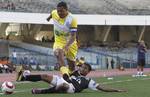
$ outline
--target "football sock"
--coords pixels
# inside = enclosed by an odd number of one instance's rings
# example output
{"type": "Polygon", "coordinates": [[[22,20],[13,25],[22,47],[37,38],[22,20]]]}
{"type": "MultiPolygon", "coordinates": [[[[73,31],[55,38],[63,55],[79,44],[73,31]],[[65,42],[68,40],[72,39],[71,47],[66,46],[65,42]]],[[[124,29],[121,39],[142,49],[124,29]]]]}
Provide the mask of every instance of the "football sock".
{"type": "Polygon", "coordinates": [[[138,70],[137,75],[140,75],[140,72],[138,70]]]}
{"type": "Polygon", "coordinates": [[[41,94],[54,93],[58,92],[58,90],[57,92],[55,88],[57,87],[53,87],[46,89],[42,89],[41,92],[41,94]]]}
{"type": "Polygon", "coordinates": [[[64,74],[65,74],[69,75],[69,71],[68,67],[64,66],[63,65],[60,69],[61,73],[64,74]]]}
{"type": "Polygon", "coordinates": [[[143,72],[140,72],[140,75],[143,75],[143,72]]]}
{"type": "Polygon", "coordinates": [[[25,78],[26,81],[33,81],[33,82],[37,81],[41,81],[42,79],[41,80],[41,75],[27,75],[25,78]]]}

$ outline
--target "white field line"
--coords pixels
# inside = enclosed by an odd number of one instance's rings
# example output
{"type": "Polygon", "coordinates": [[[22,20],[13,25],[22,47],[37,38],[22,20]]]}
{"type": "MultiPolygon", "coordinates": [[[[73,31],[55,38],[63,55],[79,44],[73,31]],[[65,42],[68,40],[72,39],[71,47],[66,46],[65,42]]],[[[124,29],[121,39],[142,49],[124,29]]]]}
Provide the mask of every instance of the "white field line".
{"type": "MultiPolygon", "coordinates": [[[[23,92],[27,92],[32,90],[26,89],[24,90],[18,90],[14,91],[14,93],[23,92]]],[[[0,94],[0,95],[4,95],[1,91],[0,94]]]]}
{"type": "Polygon", "coordinates": [[[110,82],[104,82],[100,84],[109,84],[116,83],[129,82],[139,80],[150,80],[150,78],[144,78],[142,79],[129,79],[125,80],[113,81],[113,80],[110,82]]]}

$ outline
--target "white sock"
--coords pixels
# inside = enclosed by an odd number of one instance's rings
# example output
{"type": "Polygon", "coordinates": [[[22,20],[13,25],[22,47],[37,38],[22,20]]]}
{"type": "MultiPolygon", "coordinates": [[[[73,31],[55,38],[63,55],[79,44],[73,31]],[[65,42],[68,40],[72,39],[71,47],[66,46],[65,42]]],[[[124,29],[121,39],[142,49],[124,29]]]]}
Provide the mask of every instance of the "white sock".
{"type": "Polygon", "coordinates": [[[140,72],[140,75],[143,75],[143,72],[140,72]]]}
{"type": "Polygon", "coordinates": [[[138,70],[137,75],[140,75],[140,72],[138,70]]]}

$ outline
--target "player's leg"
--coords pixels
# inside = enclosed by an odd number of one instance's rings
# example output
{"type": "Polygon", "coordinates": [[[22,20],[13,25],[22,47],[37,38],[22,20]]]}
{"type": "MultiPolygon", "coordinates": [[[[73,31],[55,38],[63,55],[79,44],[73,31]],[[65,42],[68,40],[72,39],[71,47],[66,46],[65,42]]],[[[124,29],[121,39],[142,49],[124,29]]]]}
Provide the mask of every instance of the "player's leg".
{"type": "Polygon", "coordinates": [[[70,77],[69,76],[72,72],[73,71],[75,70],[75,54],[70,51],[70,48],[69,50],[66,54],[65,52],[68,66],[61,66],[60,70],[62,74],[64,79],[66,80],[70,77]]]}
{"type": "Polygon", "coordinates": [[[142,64],[140,67],[140,74],[142,77],[143,73],[144,67],[142,64]]]}
{"type": "Polygon", "coordinates": [[[34,82],[39,81],[43,81],[48,83],[54,86],[58,87],[62,84],[66,82],[62,77],[55,75],[41,74],[38,74],[34,75],[28,75],[24,76],[26,81],[33,81],[34,82]]]}
{"type": "Polygon", "coordinates": [[[75,62],[78,49],[77,45],[75,44],[77,43],[72,43],[74,44],[70,46],[68,52],[66,54],[67,61],[70,72],[68,73],[73,73],[71,72],[75,70],[75,65],[76,67],[75,62]]]}
{"type": "Polygon", "coordinates": [[[54,86],[46,89],[32,89],[32,93],[35,94],[39,94],[54,93],[61,92],[65,92],[69,89],[69,85],[65,83],[64,82],[63,78],[58,76],[54,75],[40,74],[42,75],[28,75],[25,77],[26,81],[33,81],[34,82],[39,81],[43,81],[48,83],[54,86]]]}
{"type": "Polygon", "coordinates": [[[46,89],[32,89],[32,93],[35,94],[40,94],[55,93],[73,93],[74,91],[74,86],[71,84],[70,84],[63,79],[62,77],[55,75],[53,75],[51,81],[50,81],[48,76],[44,77],[46,76],[42,76],[45,78],[42,78],[43,80],[47,82],[48,80],[49,82],[47,83],[51,83],[50,84],[54,86],[46,89]]]}
{"type": "Polygon", "coordinates": [[[21,78],[22,74],[23,71],[21,70],[22,71],[17,72],[16,79],[16,81],[21,81],[21,80],[22,76],[21,78]]]}
{"type": "Polygon", "coordinates": [[[22,76],[24,69],[22,65],[20,67],[19,65],[16,69],[17,74],[16,77],[16,81],[21,81],[22,80],[22,76]]]}
{"type": "Polygon", "coordinates": [[[68,69],[65,65],[65,59],[64,61],[65,54],[63,50],[63,48],[65,44],[59,43],[60,42],[55,42],[53,46],[54,55],[56,56],[58,64],[59,64],[59,70],[60,70],[62,74],[67,74],[68,76],[68,69]]]}
{"type": "Polygon", "coordinates": [[[60,66],[59,67],[61,68],[59,68],[62,74],[67,74],[68,76],[69,72],[68,74],[69,71],[67,67],[66,65],[65,67],[65,54],[63,50],[63,48],[65,44],[61,44],[57,42],[55,42],[53,47],[54,55],[55,55],[57,59],[57,63],[58,62],[60,66]]]}
{"type": "Polygon", "coordinates": [[[137,68],[137,75],[140,75],[140,65],[138,65],[137,68]]]}
{"type": "Polygon", "coordinates": [[[52,75],[42,74],[37,74],[35,75],[24,75],[25,82],[26,81],[33,81],[34,82],[39,81],[43,81],[49,83],[50,85],[53,79],[53,76],[52,75]]]}
{"type": "Polygon", "coordinates": [[[61,66],[65,66],[64,55],[64,51],[63,50],[58,48],[59,49],[55,49],[54,51],[54,55],[55,55],[60,66],[61,68],[61,66]]]}
{"type": "Polygon", "coordinates": [[[137,68],[137,76],[141,75],[140,74],[141,66],[142,62],[141,64],[141,59],[138,59],[137,68]]]}
{"type": "Polygon", "coordinates": [[[22,75],[26,75],[27,73],[27,75],[31,73],[30,72],[29,68],[25,65],[22,65],[16,68],[17,73],[16,80],[17,81],[23,81],[24,80],[24,76],[22,75]]]}
{"type": "Polygon", "coordinates": [[[31,90],[32,94],[45,94],[52,93],[56,93],[56,87],[49,87],[51,88],[42,89],[34,88],[31,90]]]}
{"type": "Polygon", "coordinates": [[[33,88],[31,92],[33,93],[31,94],[43,94],[56,93],[67,93],[68,88],[69,90],[69,85],[65,83],[64,83],[60,85],[56,88],[56,86],[51,87],[43,89],[41,89],[33,88]]]}
{"type": "Polygon", "coordinates": [[[57,93],[58,91],[56,87],[57,85],[57,83],[58,79],[59,81],[58,76],[52,75],[43,74],[41,75],[33,75],[27,76],[27,80],[28,80],[32,81],[30,80],[35,81],[35,78],[36,78],[36,81],[40,81],[41,80],[48,83],[52,85],[51,87],[43,89],[39,89],[35,88],[37,89],[33,88],[31,92],[33,93],[31,94],[42,94],[53,93],[57,93]],[[38,78],[35,77],[40,77],[38,78]]]}
{"type": "Polygon", "coordinates": [[[75,70],[75,61],[73,60],[71,60],[67,58],[68,67],[69,69],[69,73],[70,73],[75,70]]]}
{"type": "Polygon", "coordinates": [[[54,53],[57,58],[57,60],[60,65],[60,70],[62,74],[70,75],[69,74],[69,73],[75,70],[75,59],[77,52],[78,48],[76,43],[72,43],[74,44],[70,46],[68,51],[66,52],[63,51],[63,48],[65,45],[66,44],[54,43],[53,50],[54,48],[54,53]],[[68,66],[65,66],[65,57],[64,59],[65,55],[68,62],[68,66]],[[69,66],[69,70],[68,68],[69,66]]]}
{"type": "Polygon", "coordinates": [[[63,48],[65,44],[57,42],[55,42],[53,46],[54,55],[55,55],[60,66],[61,68],[61,66],[65,66],[65,64],[64,57],[65,57],[64,54],[65,56],[63,49],[63,48]]]}
{"type": "Polygon", "coordinates": [[[142,59],[141,62],[140,70],[141,69],[140,75],[142,76],[143,74],[145,63],[145,59],[142,59]]]}
{"type": "Polygon", "coordinates": [[[60,66],[59,67],[61,68],[59,68],[63,76],[64,73],[65,74],[69,75],[69,70],[67,66],[65,66],[64,55],[64,53],[62,49],[56,49],[54,52],[54,53],[57,58],[57,60],[60,66]]]}
{"type": "Polygon", "coordinates": [[[53,79],[51,82],[52,85],[56,86],[56,88],[57,92],[64,93],[74,93],[74,89],[75,90],[73,85],[70,83],[69,83],[62,78],[62,77],[55,75],[54,74],[53,79]]]}

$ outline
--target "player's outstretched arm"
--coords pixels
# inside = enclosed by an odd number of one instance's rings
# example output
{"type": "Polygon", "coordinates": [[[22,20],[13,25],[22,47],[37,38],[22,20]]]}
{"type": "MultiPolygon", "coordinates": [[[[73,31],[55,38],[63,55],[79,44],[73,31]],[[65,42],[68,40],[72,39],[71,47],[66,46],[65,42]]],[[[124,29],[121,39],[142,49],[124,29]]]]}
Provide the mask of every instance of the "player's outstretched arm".
{"type": "Polygon", "coordinates": [[[101,91],[108,92],[127,92],[124,90],[111,88],[107,88],[101,85],[99,85],[95,88],[101,91]]]}

